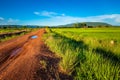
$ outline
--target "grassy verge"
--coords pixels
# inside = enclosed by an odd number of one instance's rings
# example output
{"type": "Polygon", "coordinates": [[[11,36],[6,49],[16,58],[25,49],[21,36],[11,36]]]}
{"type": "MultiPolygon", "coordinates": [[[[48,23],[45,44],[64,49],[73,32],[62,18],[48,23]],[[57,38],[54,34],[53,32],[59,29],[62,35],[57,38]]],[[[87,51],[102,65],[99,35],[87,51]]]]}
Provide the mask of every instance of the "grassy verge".
{"type": "MultiPolygon", "coordinates": [[[[119,80],[120,78],[120,66],[119,62],[114,61],[113,63],[112,61],[113,57],[111,57],[108,55],[105,56],[100,54],[100,53],[104,53],[99,51],[99,55],[97,50],[94,50],[94,48],[89,46],[84,43],[84,41],[80,40],[78,41],[74,39],[63,36],[60,34],[53,32],[44,35],[46,41],[45,41],[47,45],[48,45],[51,50],[61,57],[62,57],[62,59],[60,63],[61,68],[68,74],[73,76],[75,80],[119,80]]],[[[104,52],[106,54],[105,52],[107,51],[104,52]]],[[[118,59],[119,61],[119,58],[118,59]]]]}
{"type": "Polygon", "coordinates": [[[0,35],[1,33],[0,42],[3,42],[11,39],[17,37],[21,36],[34,31],[38,30],[38,28],[25,28],[27,29],[17,28],[15,29],[13,28],[9,29],[0,29],[0,35]],[[23,31],[22,33],[18,34],[12,34],[11,33],[19,32],[23,31]],[[7,35],[4,35],[5,34],[9,34],[7,35]],[[10,36],[9,33],[10,34],[11,34],[10,36]],[[3,34],[3,37],[2,35],[3,34]]]}
{"type": "Polygon", "coordinates": [[[55,32],[65,36],[69,38],[73,39],[77,41],[82,41],[80,40],[85,41],[83,42],[93,48],[97,48],[98,47],[102,49],[107,51],[108,52],[110,51],[111,52],[118,56],[120,56],[120,49],[119,51],[120,43],[120,34],[119,36],[120,32],[120,28],[90,28],[86,29],[82,28],[76,29],[75,28],[71,29],[67,28],[69,29],[53,29],[54,32],[55,30],[55,32]]]}
{"type": "Polygon", "coordinates": [[[0,39],[0,42],[3,42],[14,38],[17,37],[24,35],[29,32],[24,32],[18,35],[15,35],[7,36],[3,38],[0,39]]]}
{"type": "Polygon", "coordinates": [[[81,42],[77,42],[73,40],[69,39],[54,33],[51,33],[44,36],[50,36],[48,37],[47,37],[46,42],[47,44],[53,52],[57,53],[57,56],[58,54],[61,58],[62,56],[62,62],[61,60],[60,65],[65,72],[69,74],[71,74],[74,70],[75,72],[74,68],[75,70],[75,66],[77,66],[80,61],[81,60],[83,60],[80,58],[83,58],[83,50],[81,48],[84,47],[86,46],[81,42]],[[77,44],[81,45],[81,47],[80,49],[77,45],[79,45],[77,44]]]}

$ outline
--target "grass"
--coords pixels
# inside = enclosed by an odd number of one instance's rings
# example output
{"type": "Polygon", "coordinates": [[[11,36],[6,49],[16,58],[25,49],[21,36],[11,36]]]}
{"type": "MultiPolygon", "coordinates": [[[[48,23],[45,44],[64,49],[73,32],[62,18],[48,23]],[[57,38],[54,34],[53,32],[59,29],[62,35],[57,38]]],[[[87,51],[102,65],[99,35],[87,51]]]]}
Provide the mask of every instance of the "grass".
{"type": "Polygon", "coordinates": [[[49,34],[51,35],[46,35],[49,36],[47,40],[46,38],[46,43],[47,43],[49,47],[50,45],[50,49],[55,52],[59,54],[56,55],[60,55],[58,56],[62,57],[62,61],[60,63],[60,67],[61,65],[63,69],[66,73],[70,74],[74,71],[74,67],[79,63],[78,57],[79,57],[83,54],[79,53],[83,51],[82,50],[78,48],[76,47],[78,47],[77,44],[83,44],[78,42],[77,42],[73,40],[71,40],[69,39],[54,33],[49,34]],[[68,44],[71,43],[73,44],[68,44]],[[51,42],[52,40],[52,44],[51,42]],[[68,48],[69,46],[69,50],[68,48]],[[64,45],[65,44],[67,45],[64,45]]]}
{"type": "Polygon", "coordinates": [[[40,63],[42,66],[42,68],[46,69],[47,63],[43,60],[41,60],[40,63]]]}
{"type": "MultiPolygon", "coordinates": [[[[6,33],[10,33],[15,32],[26,30],[26,29],[20,28],[15,28],[3,29],[1,28],[0,30],[0,34],[6,33]]],[[[29,29],[27,29],[27,30],[28,30],[29,29]]]]}
{"type": "Polygon", "coordinates": [[[23,32],[19,35],[13,34],[15,35],[10,35],[9,37],[9,35],[4,37],[0,37],[0,42],[3,42],[11,39],[19,36],[24,35],[27,33],[38,30],[39,29],[33,28],[25,28],[27,29],[21,28],[11,28],[9,29],[0,29],[0,33],[1,35],[6,33],[10,34],[11,33],[23,31],[26,31],[24,32],[23,32]]]}
{"type": "Polygon", "coordinates": [[[119,36],[120,32],[120,28],[95,28],[87,29],[75,29],[69,28],[71,29],[52,29],[53,32],[50,32],[44,36],[46,41],[46,44],[49,46],[51,50],[61,57],[62,57],[62,59],[60,63],[60,65],[65,72],[73,76],[75,80],[119,80],[120,78],[120,52],[119,48],[120,44],[120,38],[119,36]],[[113,44],[110,43],[111,40],[115,40],[117,41],[113,44]]]}
{"type": "Polygon", "coordinates": [[[1,42],[2,42],[15,38],[26,34],[28,32],[24,32],[19,35],[6,36],[5,38],[1,38],[0,41],[1,42]]]}
{"type": "Polygon", "coordinates": [[[74,39],[78,41],[82,40],[83,42],[84,40],[84,43],[89,45],[89,46],[94,48],[96,47],[100,47],[104,49],[109,51],[109,50],[118,55],[120,55],[119,52],[120,54],[119,46],[120,48],[120,28],[93,28],[87,29],[81,28],[83,29],[62,29],[64,30],[60,29],[53,29],[53,31],[54,31],[69,38],[74,39]],[[114,41],[114,44],[111,44],[111,41],[114,41]]]}

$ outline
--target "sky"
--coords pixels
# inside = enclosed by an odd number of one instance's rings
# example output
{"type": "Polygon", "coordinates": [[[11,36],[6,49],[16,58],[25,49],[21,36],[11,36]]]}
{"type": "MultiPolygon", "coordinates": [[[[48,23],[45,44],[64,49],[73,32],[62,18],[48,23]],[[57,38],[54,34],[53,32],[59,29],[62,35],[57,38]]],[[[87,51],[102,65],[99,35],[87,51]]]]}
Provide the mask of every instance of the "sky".
{"type": "Polygon", "coordinates": [[[7,25],[5,24],[12,25],[45,25],[49,26],[62,25],[71,23],[82,22],[105,22],[114,25],[120,25],[120,0],[0,0],[0,24],[3,25],[7,25]]]}

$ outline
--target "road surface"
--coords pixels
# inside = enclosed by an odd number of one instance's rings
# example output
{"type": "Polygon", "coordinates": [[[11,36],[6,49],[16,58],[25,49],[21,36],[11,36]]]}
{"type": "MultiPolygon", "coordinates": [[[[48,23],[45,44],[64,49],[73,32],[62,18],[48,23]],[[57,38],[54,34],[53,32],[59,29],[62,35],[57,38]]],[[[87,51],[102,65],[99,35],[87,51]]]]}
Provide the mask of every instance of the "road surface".
{"type": "Polygon", "coordinates": [[[39,30],[25,35],[8,41],[1,43],[0,44],[0,80],[72,80],[72,78],[66,74],[60,69],[59,65],[58,65],[61,59],[58,57],[52,52],[49,49],[44,43],[44,41],[42,39],[42,35],[46,33],[45,29],[41,29],[39,30]],[[32,38],[30,37],[34,35],[38,37],[32,39],[32,38]]]}

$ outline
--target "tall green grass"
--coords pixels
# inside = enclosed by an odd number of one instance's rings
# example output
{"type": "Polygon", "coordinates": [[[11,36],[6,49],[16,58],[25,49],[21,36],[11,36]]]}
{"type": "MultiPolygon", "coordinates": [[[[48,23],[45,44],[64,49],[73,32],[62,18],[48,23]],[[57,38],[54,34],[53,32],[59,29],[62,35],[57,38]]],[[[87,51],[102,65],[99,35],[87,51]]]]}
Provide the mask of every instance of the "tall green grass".
{"type": "MultiPolygon", "coordinates": [[[[73,30],[75,29],[71,29],[72,32],[68,32],[69,29],[63,29],[64,32],[62,32],[62,28],[60,32],[59,29],[54,29],[55,32],[49,33],[45,35],[46,41],[45,41],[48,46],[49,46],[51,50],[61,57],[62,57],[62,59],[60,63],[61,68],[68,74],[73,76],[75,80],[119,80],[120,78],[120,59],[118,55],[117,55],[111,50],[108,47],[111,47],[109,46],[105,47],[100,45],[102,44],[103,45],[107,42],[103,39],[99,41],[99,38],[101,37],[97,37],[97,39],[92,38],[92,35],[87,41],[87,37],[85,36],[81,37],[81,33],[77,33],[73,30]]],[[[119,44],[119,43],[120,42],[116,42],[118,43],[111,46],[118,46],[119,44]]],[[[118,38],[117,36],[117,40],[119,40],[118,38]]],[[[112,37],[108,39],[110,39],[113,37],[111,36],[112,37]]],[[[90,32],[91,34],[93,33],[91,32],[90,32]]],[[[88,34],[87,34],[88,36],[90,35],[88,34]]],[[[115,49],[114,47],[113,49],[115,49]]],[[[109,44],[109,41],[108,42],[109,44]]],[[[119,53],[119,50],[118,51],[119,53]]]]}
{"type": "Polygon", "coordinates": [[[84,59],[83,54],[83,49],[80,49],[86,46],[81,43],[83,42],[77,42],[74,40],[69,39],[63,36],[57,35],[59,34],[51,33],[49,34],[45,35],[47,36],[46,43],[50,48],[50,49],[56,53],[61,57],[62,57],[62,59],[60,63],[60,65],[62,69],[63,70],[65,70],[63,71],[69,74],[70,75],[74,70],[75,72],[75,66],[77,66],[79,64],[80,60],[84,59]],[[78,44],[81,45],[81,48],[80,48],[77,46],[78,44]]]}
{"type": "Polygon", "coordinates": [[[120,78],[120,64],[112,63],[108,59],[101,56],[89,49],[89,51],[86,51],[85,56],[86,56],[86,60],[84,62],[79,65],[80,66],[76,68],[76,76],[73,78],[76,80],[119,80],[120,78]]]}
{"type": "Polygon", "coordinates": [[[67,28],[69,29],[53,29],[53,31],[54,31],[69,38],[74,39],[78,41],[82,40],[83,42],[84,40],[84,43],[89,45],[89,46],[94,48],[96,47],[100,47],[104,49],[109,51],[109,50],[118,55],[120,55],[120,49],[119,51],[120,43],[120,28],[93,28],[83,29],[85,28],[75,29],[76,28],[71,29],[67,28]],[[111,41],[114,41],[114,44],[111,44],[111,41]]]}

